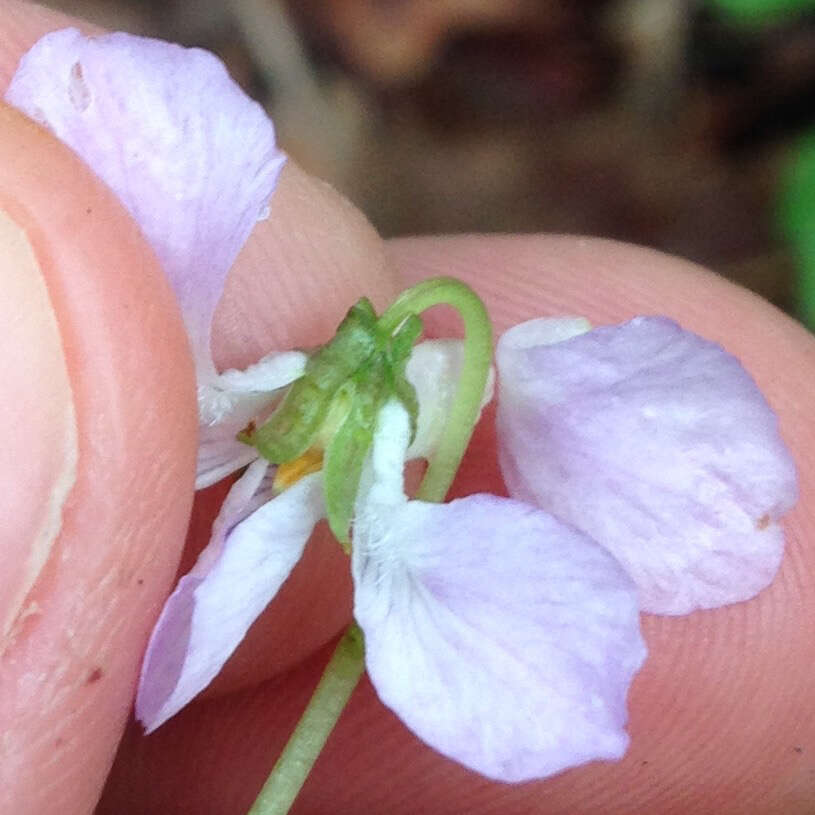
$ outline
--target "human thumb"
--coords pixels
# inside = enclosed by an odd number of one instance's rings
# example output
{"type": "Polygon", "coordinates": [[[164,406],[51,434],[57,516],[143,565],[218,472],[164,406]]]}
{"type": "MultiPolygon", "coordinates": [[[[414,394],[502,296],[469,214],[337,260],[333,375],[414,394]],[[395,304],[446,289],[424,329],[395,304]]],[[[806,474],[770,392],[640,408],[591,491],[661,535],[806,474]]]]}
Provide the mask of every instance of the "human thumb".
{"type": "Polygon", "coordinates": [[[175,570],[192,500],[197,426],[191,358],[175,300],[147,244],[112,194],[70,151],[21,115],[5,107],[0,110],[0,250],[2,353],[0,474],[4,483],[0,537],[0,812],[89,812],[96,801],[129,712],[140,658],[149,630],[175,570]]]}

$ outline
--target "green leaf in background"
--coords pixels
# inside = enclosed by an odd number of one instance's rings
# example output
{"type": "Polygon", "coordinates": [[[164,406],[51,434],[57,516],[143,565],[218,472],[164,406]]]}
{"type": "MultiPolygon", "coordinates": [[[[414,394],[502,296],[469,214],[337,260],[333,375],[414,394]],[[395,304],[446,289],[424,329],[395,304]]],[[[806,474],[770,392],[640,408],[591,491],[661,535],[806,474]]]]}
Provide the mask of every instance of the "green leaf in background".
{"type": "Polygon", "coordinates": [[[810,11],[815,10],[815,0],[709,0],[709,7],[720,12],[735,22],[747,25],[758,25],[775,22],[791,16],[810,11]]]}
{"type": "Polygon", "coordinates": [[[780,180],[780,194],[778,212],[781,226],[797,257],[799,272],[798,296],[800,316],[810,328],[815,328],[815,131],[811,131],[798,144],[780,180]]]}

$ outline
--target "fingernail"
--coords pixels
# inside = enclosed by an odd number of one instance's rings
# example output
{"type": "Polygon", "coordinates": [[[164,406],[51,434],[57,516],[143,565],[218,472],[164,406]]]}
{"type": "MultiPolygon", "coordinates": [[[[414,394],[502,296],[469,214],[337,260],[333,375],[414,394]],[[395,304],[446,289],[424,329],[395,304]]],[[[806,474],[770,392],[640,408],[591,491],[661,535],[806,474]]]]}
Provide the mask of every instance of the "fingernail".
{"type": "Polygon", "coordinates": [[[0,357],[3,361],[3,373],[0,379],[0,426],[3,438],[0,448],[0,601],[0,654],[13,636],[16,621],[27,614],[27,596],[46,563],[62,524],[62,508],[75,481],[78,452],[75,412],[59,327],[41,270],[25,231],[0,209],[0,357]]]}

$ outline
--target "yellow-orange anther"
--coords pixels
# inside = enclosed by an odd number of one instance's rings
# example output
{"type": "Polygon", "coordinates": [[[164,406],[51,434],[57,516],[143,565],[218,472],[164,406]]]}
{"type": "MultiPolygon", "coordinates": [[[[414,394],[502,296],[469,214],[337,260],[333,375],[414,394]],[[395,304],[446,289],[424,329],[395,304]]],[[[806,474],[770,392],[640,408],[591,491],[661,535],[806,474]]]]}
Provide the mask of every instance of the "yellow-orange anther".
{"type": "Polygon", "coordinates": [[[321,469],[323,461],[323,451],[316,448],[310,448],[298,458],[278,466],[273,485],[274,492],[281,492],[290,487],[306,476],[321,469]]]}

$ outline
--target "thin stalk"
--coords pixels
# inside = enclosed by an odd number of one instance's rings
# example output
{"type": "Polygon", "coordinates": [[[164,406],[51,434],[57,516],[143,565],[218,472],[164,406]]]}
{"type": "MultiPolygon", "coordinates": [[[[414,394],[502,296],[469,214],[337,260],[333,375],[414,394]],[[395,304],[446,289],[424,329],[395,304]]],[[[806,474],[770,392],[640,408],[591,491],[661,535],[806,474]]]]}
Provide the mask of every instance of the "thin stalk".
{"type": "Polygon", "coordinates": [[[364,652],[363,635],[356,623],[352,623],[338,644],[302,716],[248,815],[285,815],[293,804],[324,745],[364,671],[364,652]]]}

